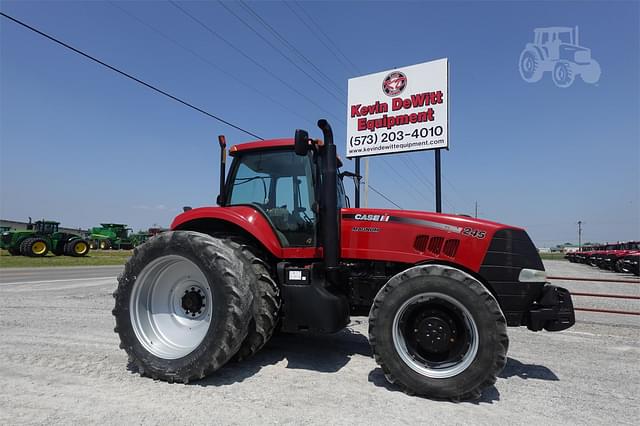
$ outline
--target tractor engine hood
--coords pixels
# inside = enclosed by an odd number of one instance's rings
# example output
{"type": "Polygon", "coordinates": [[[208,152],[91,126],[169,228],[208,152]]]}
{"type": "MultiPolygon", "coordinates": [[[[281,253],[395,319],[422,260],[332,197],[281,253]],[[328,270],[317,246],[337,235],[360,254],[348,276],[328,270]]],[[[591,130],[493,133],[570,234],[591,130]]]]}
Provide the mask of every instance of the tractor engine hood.
{"type": "Polygon", "coordinates": [[[475,272],[479,271],[494,237],[499,232],[517,233],[520,238],[529,239],[523,229],[494,222],[465,216],[416,211],[377,209],[342,209],[341,233],[342,239],[342,258],[362,258],[411,263],[413,264],[435,259],[451,263],[462,264],[475,272]]]}

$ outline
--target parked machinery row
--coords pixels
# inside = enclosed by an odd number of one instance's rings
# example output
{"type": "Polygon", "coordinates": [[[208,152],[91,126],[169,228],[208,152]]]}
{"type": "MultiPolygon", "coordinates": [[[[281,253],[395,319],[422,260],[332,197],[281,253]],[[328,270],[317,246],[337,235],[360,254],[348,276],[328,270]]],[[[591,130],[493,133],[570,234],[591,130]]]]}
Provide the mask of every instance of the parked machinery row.
{"type": "Polygon", "coordinates": [[[150,228],[146,231],[140,231],[135,233],[125,224],[103,223],[98,227],[91,228],[88,239],[92,249],[101,249],[105,250],[112,249],[123,249],[128,250],[141,244],[159,233],[165,230],[161,228],[150,228]]]}
{"type": "Polygon", "coordinates": [[[572,263],[581,263],[607,270],[623,273],[631,273],[636,275],[640,275],[640,241],[631,241],[598,245],[583,246],[580,251],[567,253],[564,257],[572,263]]]}

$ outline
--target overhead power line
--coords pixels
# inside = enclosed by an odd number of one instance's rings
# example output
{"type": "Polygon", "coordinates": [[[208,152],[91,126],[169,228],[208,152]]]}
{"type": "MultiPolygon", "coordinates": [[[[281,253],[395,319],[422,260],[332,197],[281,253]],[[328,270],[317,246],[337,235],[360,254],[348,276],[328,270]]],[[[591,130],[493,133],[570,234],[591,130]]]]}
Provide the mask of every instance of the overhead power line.
{"type": "Polygon", "coordinates": [[[109,3],[131,18],[168,41],[188,52],[213,69],[224,74],[228,77],[249,89],[257,93],[266,99],[281,107],[284,110],[304,120],[314,127],[316,121],[302,115],[284,103],[278,100],[247,82],[242,80],[238,76],[223,68],[218,64],[200,54],[193,49],[179,42],[154,26],[148,23],[123,7],[116,1],[109,0],[109,3]]]}
{"type": "MultiPolygon", "coordinates": [[[[245,129],[194,105],[175,96],[163,90],[101,60],[62,41],[18,19],[4,13],[0,12],[1,16],[39,35],[76,53],[113,71],[150,89],[169,98],[201,113],[222,123],[257,139],[264,140],[263,138],[245,129]]],[[[382,193],[369,185],[369,188],[386,200],[398,208],[402,208],[382,193]]]]}
{"type": "MultiPolygon", "coordinates": [[[[340,94],[346,95],[346,93],[335,80],[330,77],[323,71],[312,61],[291,43],[259,14],[244,1],[240,0],[239,4],[247,10],[251,14],[269,31],[287,47],[311,67],[337,90],[340,94]]],[[[340,102],[344,102],[343,98],[340,102]]]]}
{"type": "Polygon", "coordinates": [[[311,26],[315,27],[316,31],[310,31],[327,49],[336,59],[346,69],[350,71],[355,70],[355,73],[362,74],[359,69],[341,50],[338,46],[324,31],[321,26],[317,24],[315,20],[310,16],[298,2],[292,2],[306,16],[307,20],[301,16],[295,10],[286,0],[284,3],[289,9],[301,22],[305,26],[311,26]],[[326,40],[324,40],[317,34],[322,34],[326,40]],[[337,53],[339,53],[344,59],[340,58],[337,53]],[[353,69],[349,70],[349,65],[353,69]],[[327,42],[331,44],[331,47],[327,42]]]}
{"type": "Polygon", "coordinates": [[[370,185],[368,185],[369,189],[370,189],[380,196],[384,199],[400,209],[404,209],[402,207],[394,202],[386,196],[381,192],[376,189],[370,185]]]}
{"type": "Polygon", "coordinates": [[[25,23],[2,12],[0,13],[3,17],[12,21],[72,51],[113,71],[142,85],[173,100],[201,113],[222,123],[233,128],[258,139],[263,140],[261,137],[251,132],[222,118],[177,97],[142,80],[130,74],[104,62],[60,40],[37,29],[25,23]]]}
{"type": "Polygon", "coordinates": [[[334,114],[327,110],[309,97],[267,68],[261,63],[249,55],[242,49],[238,47],[222,36],[179,4],[172,0],[168,0],[169,3],[212,35],[222,41],[228,46],[243,56],[265,72],[316,107],[333,117],[337,120],[344,124],[345,121],[334,114]]]}
{"type": "MultiPolygon", "coordinates": [[[[338,103],[344,103],[344,100],[339,97],[322,83],[310,74],[295,61],[291,58],[281,49],[264,36],[248,22],[240,16],[223,2],[219,1],[218,3],[246,27],[261,39],[284,58],[288,62],[291,64],[321,88],[329,95],[335,99],[338,103]]],[[[250,13],[253,13],[252,9],[250,13]]]]}

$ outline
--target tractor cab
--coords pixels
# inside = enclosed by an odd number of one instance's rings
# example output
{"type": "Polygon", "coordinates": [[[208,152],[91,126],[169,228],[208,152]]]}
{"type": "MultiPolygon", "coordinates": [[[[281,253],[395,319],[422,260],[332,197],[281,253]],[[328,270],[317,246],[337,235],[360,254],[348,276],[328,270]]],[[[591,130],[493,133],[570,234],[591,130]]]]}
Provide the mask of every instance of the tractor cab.
{"type": "Polygon", "coordinates": [[[51,221],[40,220],[35,222],[34,226],[34,230],[39,234],[43,234],[48,235],[53,234],[58,232],[59,228],[59,222],[51,221]]]}
{"type": "MultiPolygon", "coordinates": [[[[231,154],[234,158],[226,185],[224,206],[250,206],[261,212],[269,221],[276,233],[283,247],[316,247],[318,239],[318,224],[320,200],[322,196],[320,192],[320,183],[322,179],[319,162],[320,158],[315,149],[310,149],[303,155],[296,154],[290,140],[271,140],[250,144],[245,144],[232,147],[231,154]]],[[[336,179],[337,199],[338,208],[348,206],[342,179],[336,179]]]]}

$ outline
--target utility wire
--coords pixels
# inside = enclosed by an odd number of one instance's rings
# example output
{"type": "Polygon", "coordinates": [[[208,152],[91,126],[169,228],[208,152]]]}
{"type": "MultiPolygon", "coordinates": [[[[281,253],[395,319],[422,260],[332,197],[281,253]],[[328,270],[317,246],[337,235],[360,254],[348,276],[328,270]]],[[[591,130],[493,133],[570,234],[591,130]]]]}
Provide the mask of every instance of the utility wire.
{"type": "Polygon", "coordinates": [[[394,202],[386,196],[381,192],[376,189],[370,185],[368,185],[369,189],[370,189],[380,196],[384,199],[400,209],[404,209],[402,207],[394,202]]]}
{"type": "Polygon", "coordinates": [[[169,3],[181,12],[215,37],[222,41],[230,47],[235,50],[258,67],[290,89],[316,107],[335,118],[337,120],[344,124],[346,122],[324,108],[312,99],[294,87],[277,75],[271,71],[255,59],[246,53],[240,48],[229,41],[211,28],[173,0],[168,0],[169,3]]]}
{"type": "Polygon", "coordinates": [[[180,103],[222,123],[233,128],[258,139],[263,141],[263,138],[220,117],[206,111],[198,107],[148,83],[130,74],[104,62],[72,46],[31,26],[0,11],[2,16],[68,49],[109,69],[142,85],[175,101],[180,103]]]}
{"type": "Polygon", "coordinates": [[[288,2],[283,2],[287,7],[301,22],[305,26],[312,26],[316,28],[316,31],[311,31],[314,35],[329,51],[338,61],[342,65],[347,69],[351,66],[356,73],[361,74],[359,68],[341,51],[337,45],[324,31],[304,9],[298,2],[293,2],[306,17],[308,21],[299,15],[288,2]],[[318,34],[322,34],[332,46],[329,46],[326,41],[321,38],[318,34]],[[346,59],[346,62],[338,56],[336,52],[337,52],[346,59]]]}
{"type": "MultiPolygon", "coordinates": [[[[45,38],[58,44],[113,71],[138,83],[148,88],[169,98],[201,113],[233,128],[260,140],[264,140],[263,138],[255,134],[206,111],[187,102],[144,81],[138,78],[104,62],[66,43],[31,26],[17,19],[0,11],[1,16],[12,21],[17,24],[34,32],[45,38]]],[[[369,188],[398,208],[402,208],[379,191],[369,185],[369,188]]]]}
{"type": "MultiPolygon", "coordinates": [[[[287,47],[308,64],[320,75],[328,82],[333,85],[339,93],[346,96],[346,92],[341,88],[337,82],[331,78],[325,73],[312,61],[298,49],[293,45],[279,32],[271,25],[258,13],[244,1],[240,0],[239,4],[247,10],[251,14],[268,30],[287,47]]],[[[344,99],[340,101],[344,103],[344,99]]],[[[222,1],[218,0],[221,4],[222,1]]]]}
{"type": "Polygon", "coordinates": [[[290,63],[315,83],[338,102],[344,104],[344,100],[337,96],[328,88],[322,83],[315,78],[296,62],[286,54],[277,46],[273,44],[270,40],[265,37],[249,23],[221,1],[218,1],[219,4],[250,30],[277,52],[286,60],[290,63]]]}
{"type": "Polygon", "coordinates": [[[414,185],[411,182],[411,181],[401,174],[396,168],[392,166],[390,162],[383,158],[381,158],[382,162],[384,162],[387,166],[390,169],[408,185],[414,192],[422,197],[428,202],[429,202],[429,198],[421,191],[414,185]]]}
{"type": "MultiPolygon", "coordinates": [[[[418,179],[420,181],[429,185],[433,190],[435,195],[435,185],[423,174],[417,172],[421,169],[413,160],[410,155],[405,158],[411,163],[412,167],[409,168],[418,179]]],[[[442,194],[442,199],[448,206],[451,212],[455,212],[457,210],[453,204],[447,197],[442,194]]]]}
{"type": "Polygon", "coordinates": [[[194,50],[172,38],[152,25],[146,22],[131,12],[122,7],[115,1],[109,0],[109,3],[137,22],[146,27],[168,41],[188,52],[200,60],[213,69],[224,74],[242,85],[254,91],[268,100],[279,106],[284,110],[304,120],[313,126],[315,126],[315,121],[301,115],[298,112],[264,92],[250,84],[240,79],[231,72],[224,69],[214,62],[208,59],[194,50]]]}

